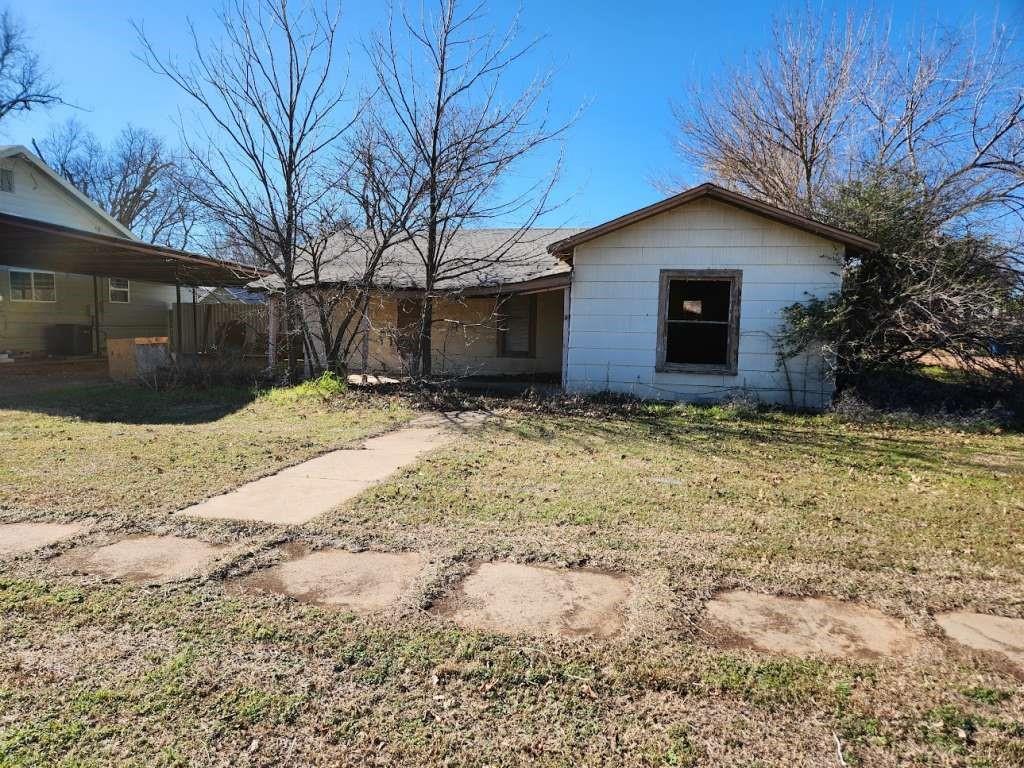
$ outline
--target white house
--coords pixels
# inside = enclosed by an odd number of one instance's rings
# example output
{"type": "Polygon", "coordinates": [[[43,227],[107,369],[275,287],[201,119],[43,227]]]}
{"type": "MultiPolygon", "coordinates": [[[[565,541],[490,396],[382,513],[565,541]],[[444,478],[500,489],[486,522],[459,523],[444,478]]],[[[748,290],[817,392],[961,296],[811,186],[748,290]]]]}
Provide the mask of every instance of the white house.
{"type": "MultiPolygon", "coordinates": [[[[444,286],[434,300],[433,372],[458,376],[516,376],[559,382],[567,391],[610,391],[657,399],[716,400],[740,392],[766,402],[817,408],[829,403],[833,389],[820,352],[781,363],[774,349],[785,306],[835,292],[841,285],[841,259],[847,249],[862,252],[877,247],[865,239],[710,184],[706,184],[587,230],[515,230],[469,229],[457,233],[449,247],[449,259],[471,265],[474,254],[504,253],[503,257],[444,286]]],[[[348,364],[358,370],[365,354],[370,371],[401,371],[417,348],[413,338],[422,294],[423,270],[416,246],[407,242],[393,254],[378,282],[380,290],[371,303],[364,343],[356,343],[348,364]]],[[[360,252],[339,236],[320,270],[320,281],[343,287],[361,274],[360,252]]]]}
{"type": "Polygon", "coordinates": [[[775,347],[784,307],[813,297],[824,298],[841,287],[841,261],[846,249],[871,250],[878,246],[859,237],[708,183],[552,244],[548,250],[572,265],[562,386],[571,391],[615,391],[647,398],[702,401],[743,392],[765,402],[819,408],[828,404],[834,390],[820,352],[780,363],[775,347]]]}

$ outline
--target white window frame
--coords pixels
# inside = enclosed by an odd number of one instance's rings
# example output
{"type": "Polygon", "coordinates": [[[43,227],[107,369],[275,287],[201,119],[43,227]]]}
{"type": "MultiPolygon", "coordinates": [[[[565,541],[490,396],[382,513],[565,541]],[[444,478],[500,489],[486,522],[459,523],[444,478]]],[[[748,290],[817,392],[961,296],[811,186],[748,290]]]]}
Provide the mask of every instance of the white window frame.
{"type": "Polygon", "coordinates": [[[57,303],[57,294],[56,273],[51,271],[19,268],[8,268],[8,284],[10,299],[12,302],[23,303],[57,303]],[[32,298],[15,298],[13,286],[12,276],[15,272],[27,274],[31,275],[31,286],[32,298]],[[42,299],[36,298],[35,274],[45,274],[53,277],[53,299],[42,299]]]}
{"type": "Polygon", "coordinates": [[[126,278],[108,278],[108,298],[110,303],[127,304],[131,303],[131,293],[130,280],[126,278]],[[119,293],[123,292],[126,297],[123,301],[119,299],[114,298],[115,291],[119,293]],[[124,287],[114,287],[114,280],[124,280],[124,287]]]}

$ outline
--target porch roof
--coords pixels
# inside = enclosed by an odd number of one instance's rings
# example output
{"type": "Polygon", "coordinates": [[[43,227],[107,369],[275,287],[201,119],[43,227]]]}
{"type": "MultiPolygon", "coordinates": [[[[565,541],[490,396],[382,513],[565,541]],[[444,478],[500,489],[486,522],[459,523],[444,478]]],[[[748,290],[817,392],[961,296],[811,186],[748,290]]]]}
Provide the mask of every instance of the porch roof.
{"type": "Polygon", "coordinates": [[[118,277],[158,283],[197,286],[243,286],[264,274],[251,266],[213,259],[184,251],[120,237],[89,232],[47,222],[0,213],[0,240],[3,244],[0,265],[106,277],[118,277]]]}

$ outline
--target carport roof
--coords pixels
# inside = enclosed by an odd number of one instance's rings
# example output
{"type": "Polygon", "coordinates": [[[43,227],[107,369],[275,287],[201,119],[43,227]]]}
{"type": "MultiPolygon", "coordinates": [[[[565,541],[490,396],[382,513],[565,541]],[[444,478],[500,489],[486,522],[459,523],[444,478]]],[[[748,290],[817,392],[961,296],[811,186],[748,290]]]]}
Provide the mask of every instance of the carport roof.
{"type": "Polygon", "coordinates": [[[51,223],[0,213],[0,263],[12,267],[21,267],[106,277],[119,277],[159,283],[199,286],[243,286],[265,274],[251,266],[213,259],[184,251],[120,237],[89,232],[51,223]]]}

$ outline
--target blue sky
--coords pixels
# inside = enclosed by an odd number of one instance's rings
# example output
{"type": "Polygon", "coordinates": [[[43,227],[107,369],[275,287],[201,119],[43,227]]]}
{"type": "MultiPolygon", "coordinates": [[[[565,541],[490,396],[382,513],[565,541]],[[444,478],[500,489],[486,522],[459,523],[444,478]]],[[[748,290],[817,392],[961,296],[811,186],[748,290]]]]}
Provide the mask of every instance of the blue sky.
{"type": "MultiPolygon", "coordinates": [[[[660,197],[650,180],[670,172],[696,184],[702,180],[700,169],[683,167],[672,151],[670,99],[681,97],[690,83],[703,81],[761,47],[767,39],[772,16],[803,4],[701,0],[522,0],[524,35],[547,35],[532,64],[539,68],[554,64],[558,70],[551,94],[553,112],[566,116],[584,102],[589,105],[568,137],[562,192],[570,199],[547,223],[581,225],[597,223],[649,203],[660,197]]],[[[142,22],[160,50],[187,52],[186,16],[202,30],[215,31],[211,0],[140,3],[136,0],[13,0],[10,6],[32,32],[37,50],[74,109],[63,107],[8,119],[0,131],[0,143],[27,143],[46,134],[52,124],[74,116],[106,141],[128,122],[157,132],[173,142],[177,135],[176,116],[185,103],[173,87],[150,72],[133,57],[138,48],[129,20],[142,22]]],[[[1024,17],[1022,0],[935,0],[927,2],[874,3],[876,13],[891,14],[897,31],[914,25],[957,24],[974,19],[984,29],[995,18],[1019,23],[1024,17]]],[[[343,3],[345,45],[350,51],[352,80],[364,77],[360,42],[384,20],[384,0],[360,0],[343,3]]],[[[514,0],[492,0],[487,8],[495,26],[507,21],[520,5],[514,0]]],[[[852,4],[819,1],[812,4],[826,13],[842,12],[852,4]]],[[[524,169],[525,174],[544,170],[539,164],[524,169]]]]}

